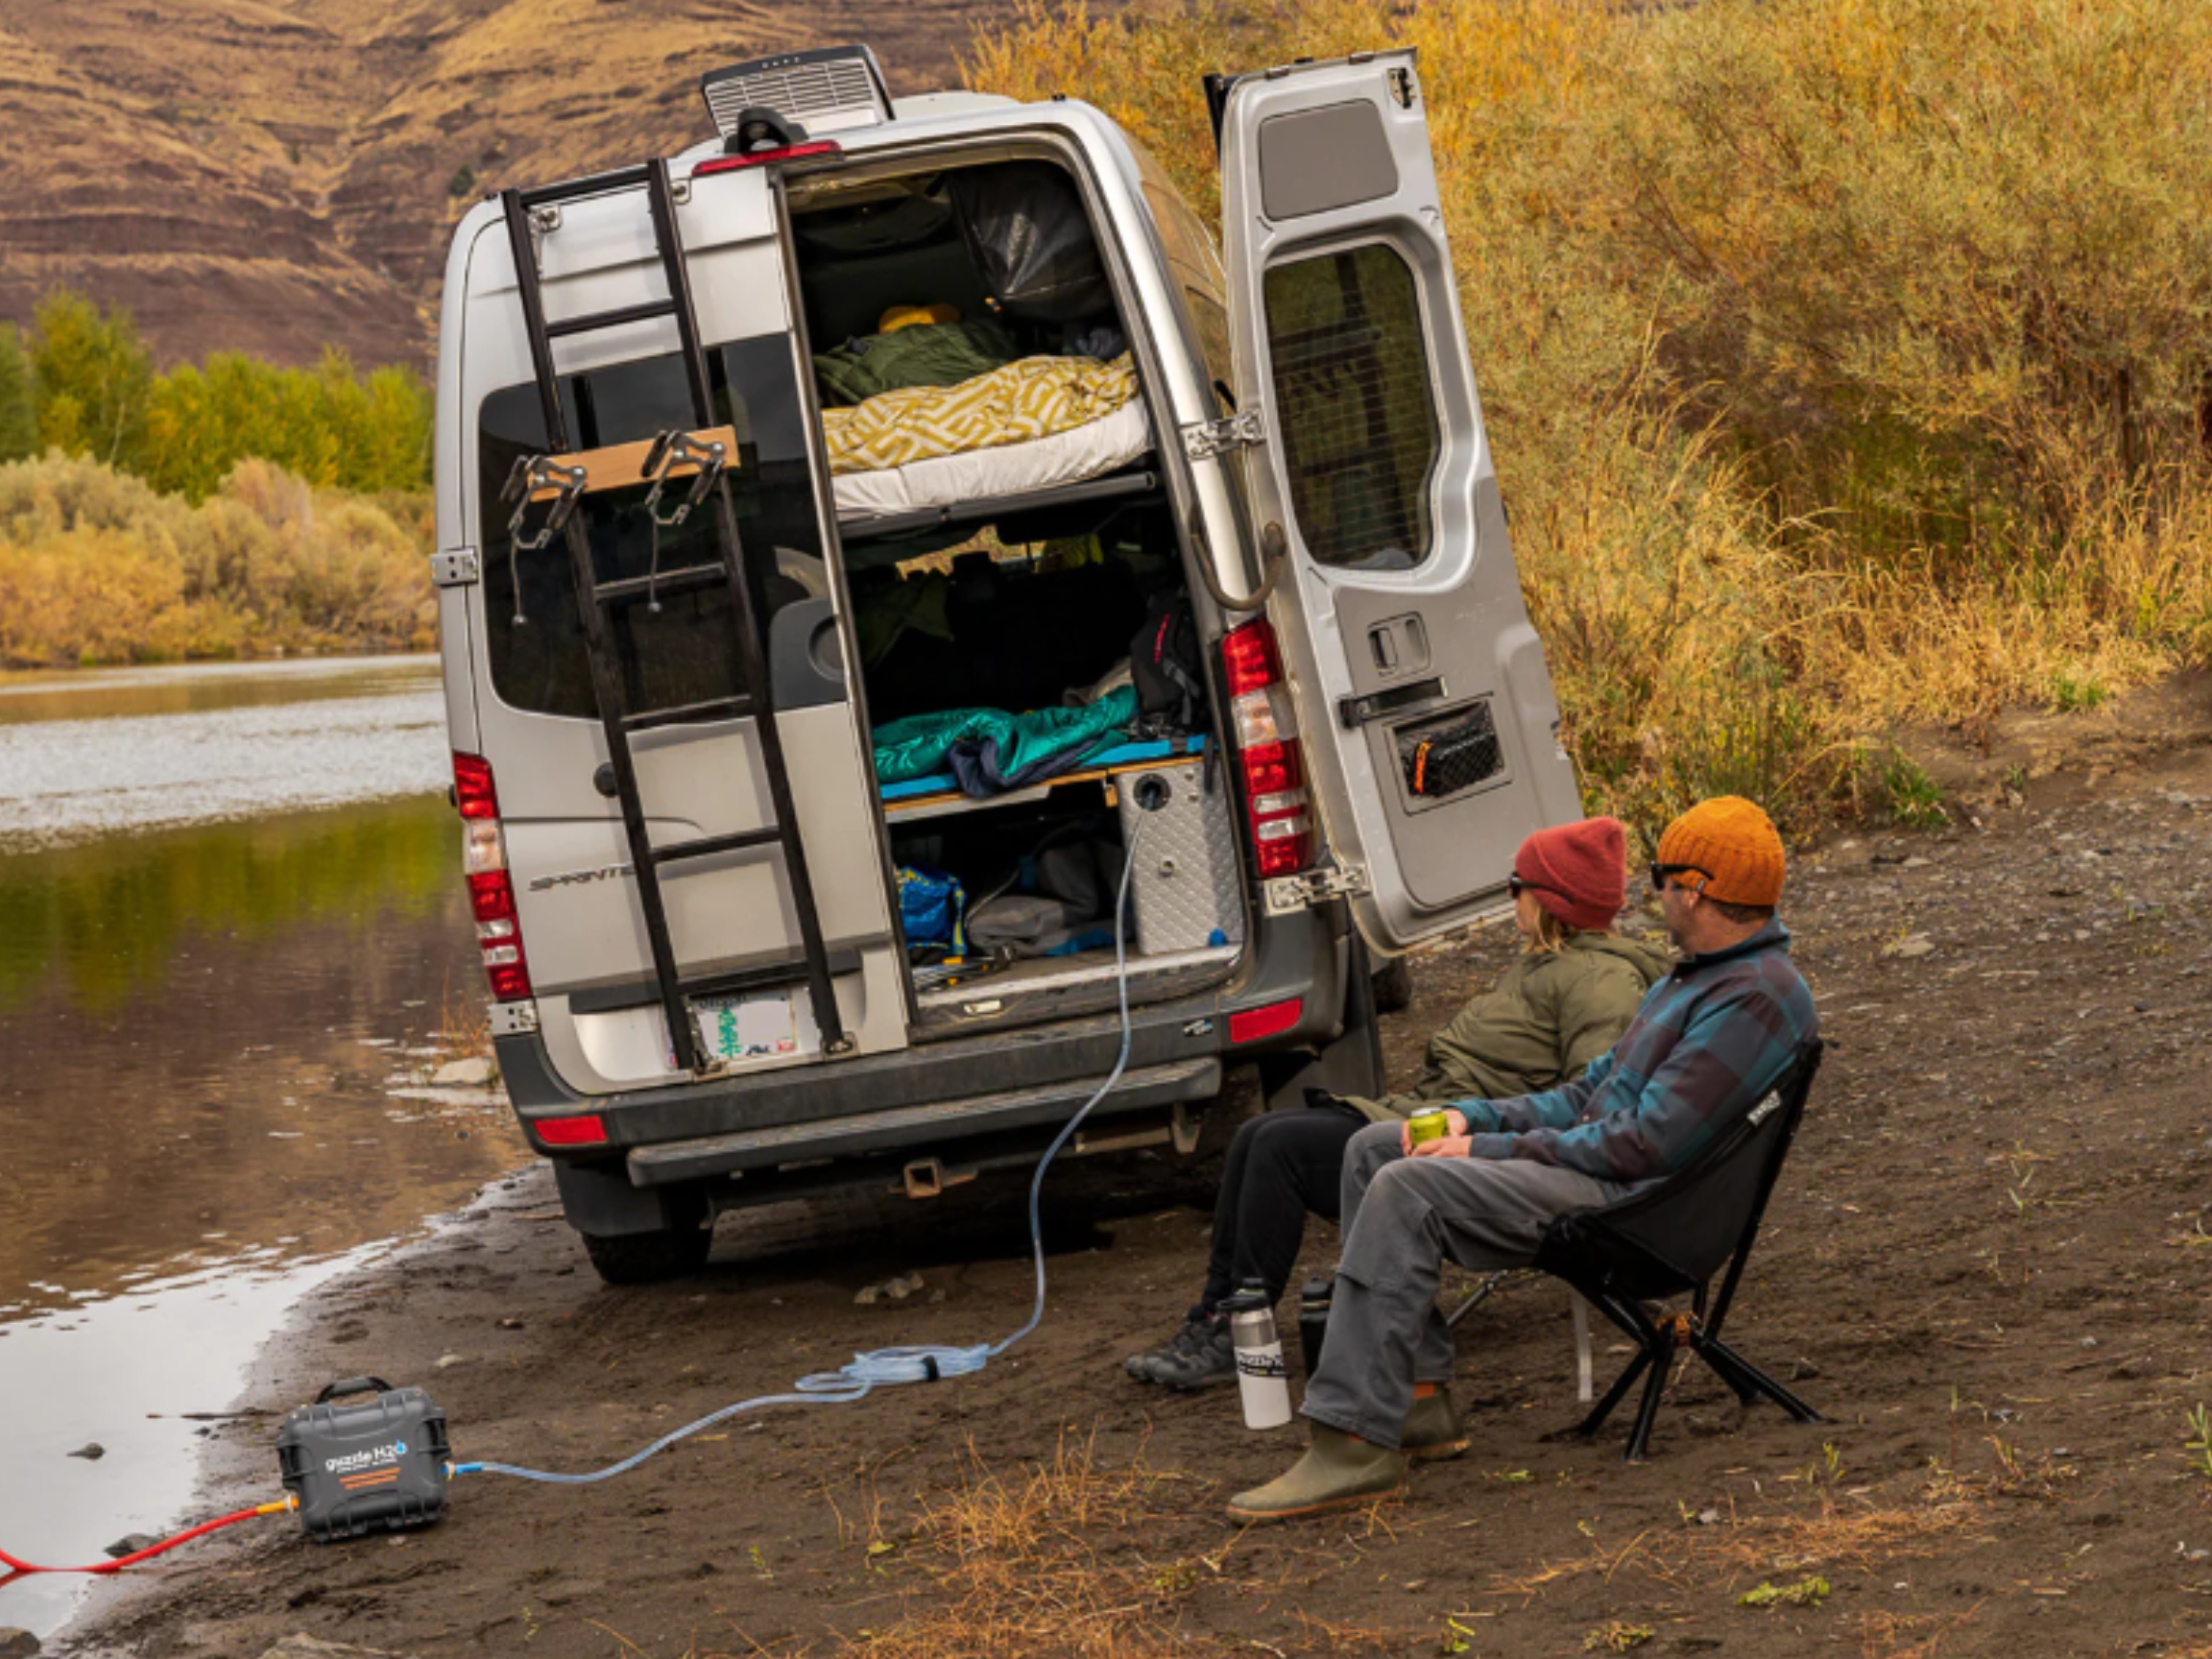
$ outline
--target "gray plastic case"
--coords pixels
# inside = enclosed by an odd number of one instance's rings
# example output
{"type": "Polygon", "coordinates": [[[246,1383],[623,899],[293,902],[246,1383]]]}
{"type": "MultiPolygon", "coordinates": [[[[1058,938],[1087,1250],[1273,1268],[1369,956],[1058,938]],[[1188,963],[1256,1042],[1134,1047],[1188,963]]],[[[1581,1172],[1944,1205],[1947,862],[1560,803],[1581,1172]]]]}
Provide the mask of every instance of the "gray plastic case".
{"type": "Polygon", "coordinates": [[[1118,777],[1118,815],[1126,846],[1140,818],[1143,823],[1139,860],[1131,878],[1136,950],[1145,957],[1242,943],[1244,927],[1240,868],[1234,837],[1234,807],[1228,781],[1215,768],[1209,792],[1205,757],[1193,756],[1118,777]],[[1148,780],[1165,788],[1166,797],[1153,810],[1140,805],[1154,795],[1148,780]]]}

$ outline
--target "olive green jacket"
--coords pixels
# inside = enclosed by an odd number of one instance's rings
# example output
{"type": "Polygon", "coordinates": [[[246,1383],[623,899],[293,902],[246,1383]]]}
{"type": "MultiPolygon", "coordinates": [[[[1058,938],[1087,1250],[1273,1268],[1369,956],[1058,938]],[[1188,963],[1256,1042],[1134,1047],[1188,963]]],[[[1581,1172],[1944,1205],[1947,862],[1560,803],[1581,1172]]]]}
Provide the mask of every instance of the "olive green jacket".
{"type": "Polygon", "coordinates": [[[1559,952],[1523,952],[1492,990],[1471,1000],[1429,1045],[1423,1073],[1410,1090],[1381,1099],[1349,1101],[1376,1122],[1403,1118],[1427,1106],[1471,1098],[1504,1099],[1550,1090],[1575,1077],[1614,1044],[1629,1022],[1648,987],[1671,970],[1672,957],[1653,945],[1616,934],[1580,931],[1559,952]]]}

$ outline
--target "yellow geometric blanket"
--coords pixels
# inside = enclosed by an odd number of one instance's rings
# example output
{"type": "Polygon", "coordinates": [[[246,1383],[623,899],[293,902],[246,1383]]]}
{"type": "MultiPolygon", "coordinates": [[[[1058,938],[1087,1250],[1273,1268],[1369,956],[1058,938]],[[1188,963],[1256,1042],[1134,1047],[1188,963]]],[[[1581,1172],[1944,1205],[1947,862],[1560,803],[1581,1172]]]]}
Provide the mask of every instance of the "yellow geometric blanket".
{"type": "Polygon", "coordinates": [[[911,387],[879,394],[854,407],[825,409],[822,416],[833,475],[890,469],[922,460],[1018,444],[1064,432],[1108,416],[1136,397],[1137,380],[1132,355],[1126,353],[1106,364],[1091,358],[1040,356],[1021,359],[951,387],[911,387]]]}

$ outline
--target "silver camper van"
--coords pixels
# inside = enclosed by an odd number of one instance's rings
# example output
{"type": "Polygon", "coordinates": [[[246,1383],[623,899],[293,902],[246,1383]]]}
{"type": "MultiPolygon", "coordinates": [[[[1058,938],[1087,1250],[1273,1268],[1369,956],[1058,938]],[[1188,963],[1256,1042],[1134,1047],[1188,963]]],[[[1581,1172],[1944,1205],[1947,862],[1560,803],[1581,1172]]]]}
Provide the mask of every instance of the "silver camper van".
{"type": "Polygon", "coordinates": [[[1133,137],[1081,101],[889,95],[872,54],[854,46],[739,63],[704,79],[718,135],[674,157],[486,200],[457,228],[444,294],[437,418],[437,586],[457,805],[505,1086],[601,1276],[629,1283],[697,1267],[718,1211],[860,1182],[922,1196],[1034,1156],[1114,1068],[1130,1004],[1130,1060],[1070,1151],[1169,1144],[1188,1154],[1230,1065],[1258,1063],[1269,1104],[1381,1086],[1371,974],[1407,948],[1498,905],[1519,839],[1579,811],[1543,655],[1523,605],[1463,334],[1413,54],[1391,51],[1208,80],[1222,169],[1221,248],[1133,137]]]}

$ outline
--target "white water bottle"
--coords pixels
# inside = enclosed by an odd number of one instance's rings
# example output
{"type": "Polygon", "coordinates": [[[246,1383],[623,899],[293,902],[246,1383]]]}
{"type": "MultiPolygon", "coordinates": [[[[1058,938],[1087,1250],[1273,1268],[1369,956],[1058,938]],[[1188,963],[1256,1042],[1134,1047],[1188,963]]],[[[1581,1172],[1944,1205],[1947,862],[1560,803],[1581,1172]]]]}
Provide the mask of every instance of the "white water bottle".
{"type": "Polygon", "coordinates": [[[1271,1301],[1263,1285],[1248,1280],[1239,1291],[1223,1302],[1220,1309],[1228,1314],[1246,1428],[1256,1431],[1277,1429],[1289,1423],[1292,1415],[1284,1352],[1276,1328],[1271,1301]]]}

